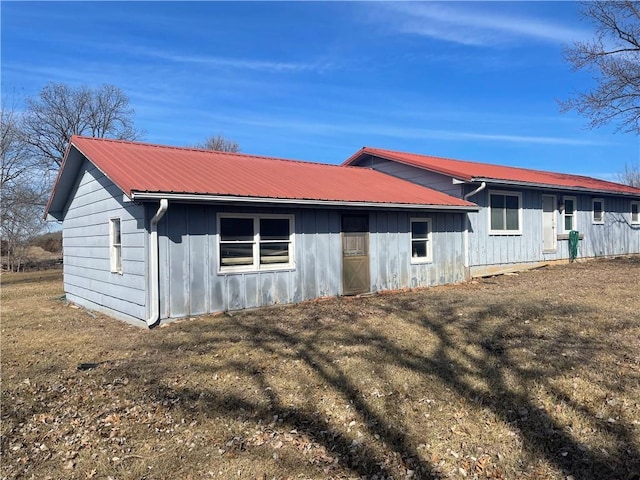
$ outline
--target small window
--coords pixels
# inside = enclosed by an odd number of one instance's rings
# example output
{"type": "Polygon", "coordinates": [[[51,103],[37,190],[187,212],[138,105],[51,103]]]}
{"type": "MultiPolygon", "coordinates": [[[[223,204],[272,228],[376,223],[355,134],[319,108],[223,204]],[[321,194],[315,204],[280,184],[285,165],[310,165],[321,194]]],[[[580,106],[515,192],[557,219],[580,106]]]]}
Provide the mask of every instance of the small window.
{"type": "Polygon", "coordinates": [[[411,218],[411,263],[424,263],[432,261],[431,228],[431,220],[426,218],[411,218]]]}
{"type": "Polygon", "coordinates": [[[238,271],[274,269],[293,266],[293,216],[262,216],[248,215],[226,216],[219,216],[219,265],[221,271],[238,271]]]}
{"type": "Polygon", "coordinates": [[[577,202],[575,197],[564,197],[563,202],[564,202],[563,219],[563,225],[564,231],[568,233],[573,230],[577,230],[577,217],[576,208],[577,202]]]}
{"type": "Polygon", "coordinates": [[[604,199],[593,199],[593,224],[604,224],[604,199]]]}
{"type": "Polygon", "coordinates": [[[121,232],[121,220],[118,218],[110,219],[110,260],[111,272],[118,273],[122,273],[122,255],[121,232]]]}
{"type": "Polygon", "coordinates": [[[635,201],[631,202],[631,223],[634,224],[640,224],[640,201],[635,201]]]}
{"type": "Polygon", "coordinates": [[[521,234],[521,194],[508,192],[490,192],[489,196],[490,200],[490,233],[495,234],[521,234]]]}

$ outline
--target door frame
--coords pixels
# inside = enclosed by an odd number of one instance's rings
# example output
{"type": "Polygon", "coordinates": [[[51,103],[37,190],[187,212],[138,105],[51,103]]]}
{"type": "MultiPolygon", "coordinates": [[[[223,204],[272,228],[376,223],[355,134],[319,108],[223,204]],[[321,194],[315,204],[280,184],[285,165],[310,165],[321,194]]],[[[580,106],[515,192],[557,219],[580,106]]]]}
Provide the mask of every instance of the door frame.
{"type": "Polygon", "coordinates": [[[557,196],[554,194],[542,194],[542,249],[543,253],[553,253],[557,252],[557,196]],[[545,242],[546,238],[545,236],[546,222],[545,224],[547,218],[551,219],[551,226],[553,242],[552,246],[548,248],[545,242]],[[545,212],[545,197],[550,198],[552,208],[551,212],[545,212]],[[550,213],[549,217],[545,213],[550,213]]]}
{"type": "Polygon", "coordinates": [[[370,242],[369,219],[369,213],[363,214],[341,214],[341,261],[342,295],[356,295],[371,292],[369,242],[370,242]],[[364,234],[364,243],[363,248],[365,252],[364,255],[345,255],[345,234],[358,233],[364,234]],[[365,278],[362,278],[362,288],[348,288],[347,283],[348,265],[359,261],[363,263],[364,270],[362,272],[365,278]],[[350,217],[359,217],[365,220],[364,224],[367,226],[359,230],[345,231],[345,219],[350,217]]]}

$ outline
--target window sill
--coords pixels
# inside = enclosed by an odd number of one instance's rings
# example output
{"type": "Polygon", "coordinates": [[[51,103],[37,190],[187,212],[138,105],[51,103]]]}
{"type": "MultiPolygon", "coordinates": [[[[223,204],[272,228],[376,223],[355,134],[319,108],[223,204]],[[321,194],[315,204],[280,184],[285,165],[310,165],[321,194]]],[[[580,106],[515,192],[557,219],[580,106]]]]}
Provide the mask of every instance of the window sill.
{"type": "Polygon", "coordinates": [[[256,268],[252,265],[247,267],[237,266],[239,267],[225,267],[221,269],[219,268],[217,272],[218,275],[240,274],[249,273],[264,273],[275,272],[290,271],[294,271],[296,268],[295,264],[287,264],[280,266],[272,266],[261,268],[256,268]]]}
{"type": "Polygon", "coordinates": [[[429,258],[416,258],[412,257],[411,260],[411,265],[420,265],[429,264],[433,262],[433,260],[429,258]]]}
{"type": "Polygon", "coordinates": [[[522,231],[489,231],[489,235],[492,236],[521,236],[523,235],[522,231]]]}
{"type": "MultiPolygon", "coordinates": [[[[569,240],[569,234],[567,233],[565,234],[558,234],[557,236],[557,240],[569,240]]],[[[584,238],[584,233],[579,233],[579,240],[583,240],[584,238]]]]}

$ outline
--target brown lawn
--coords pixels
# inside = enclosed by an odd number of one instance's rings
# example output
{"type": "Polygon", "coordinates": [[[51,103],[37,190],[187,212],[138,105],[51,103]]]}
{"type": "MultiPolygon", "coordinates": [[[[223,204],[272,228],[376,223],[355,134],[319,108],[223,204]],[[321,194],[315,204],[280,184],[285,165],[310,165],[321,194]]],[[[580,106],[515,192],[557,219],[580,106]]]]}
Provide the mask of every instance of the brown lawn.
{"type": "Polygon", "coordinates": [[[408,293],[337,299],[186,320],[152,330],[141,329],[64,304],[60,272],[2,275],[1,363],[2,367],[1,478],[226,479],[358,478],[637,479],[640,474],[640,257],[571,264],[408,293]]]}

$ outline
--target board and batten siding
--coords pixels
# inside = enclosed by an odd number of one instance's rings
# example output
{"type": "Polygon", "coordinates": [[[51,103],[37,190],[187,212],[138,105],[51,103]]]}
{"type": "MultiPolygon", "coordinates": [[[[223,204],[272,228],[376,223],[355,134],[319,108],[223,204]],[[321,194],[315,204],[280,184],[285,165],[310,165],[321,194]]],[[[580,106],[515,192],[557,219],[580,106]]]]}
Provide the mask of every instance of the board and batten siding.
{"type": "MultiPolygon", "coordinates": [[[[563,217],[556,205],[564,196],[575,197],[577,201],[577,229],[584,237],[578,244],[578,258],[606,256],[640,253],[640,226],[631,224],[631,199],[620,197],[512,188],[504,189],[488,187],[469,199],[482,207],[480,211],[469,213],[469,255],[472,275],[481,275],[492,271],[488,267],[506,266],[569,259],[569,243],[567,239],[558,240],[556,251],[543,251],[542,202],[542,195],[554,195],[556,200],[555,218],[556,222],[556,235],[568,233],[563,231],[563,217]],[[489,234],[489,196],[489,192],[519,192],[522,196],[522,234],[489,234]],[[604,224],[594,224],[592,220],[592,198],[603,198],[605,203],[604,224]]],[[[470,192],[475,186],[466,186],[470,192]]]]}
{"type": "Polygon", "coordinates": [[[461,184],[454,184],[451,176],[441,174],[433,172],[413,166],[376,157],[369,157],[359,160],[355,165],[376,170],[395,177],[437,190],[460,199],[462,192],[461,184]]]}
{"type": "Polygon", "coordinates": [[[147,250],[148,235],[144,227],[144,206],[122,202],[123,192],[89,162],[85,161],[81,169],[67,206],[63,222],[64,287],[68,301],[129,321],[143,320],[147,314],[146,300],[147,250]],[[113,217],[121,219],[122,273],[112,273],[110,262],[110,221],[113,217]]]}
{"type": "Polygon", "coordinates": [[[342,295],[342,255],[341,214],[365,213],[369,214],[370,272],[371,291],[431,286],[462,281],[465,277],[462,233],[463,215],[459,213],[437,213],[393,211],[362,212],[345,210],[230,207],[172,203],[159,226],[160,318],[173,318],[269,305],[294,303],[321,297],[342,295]],[[274,271],[218,273],[217,217],[219,213],[294,215],[294,251],[295,265],[292,269],[274,271]],[[410,221],[411,217],[430,217],[432,222],[433,262],[420,265],[410,265],[410,221]]]}

